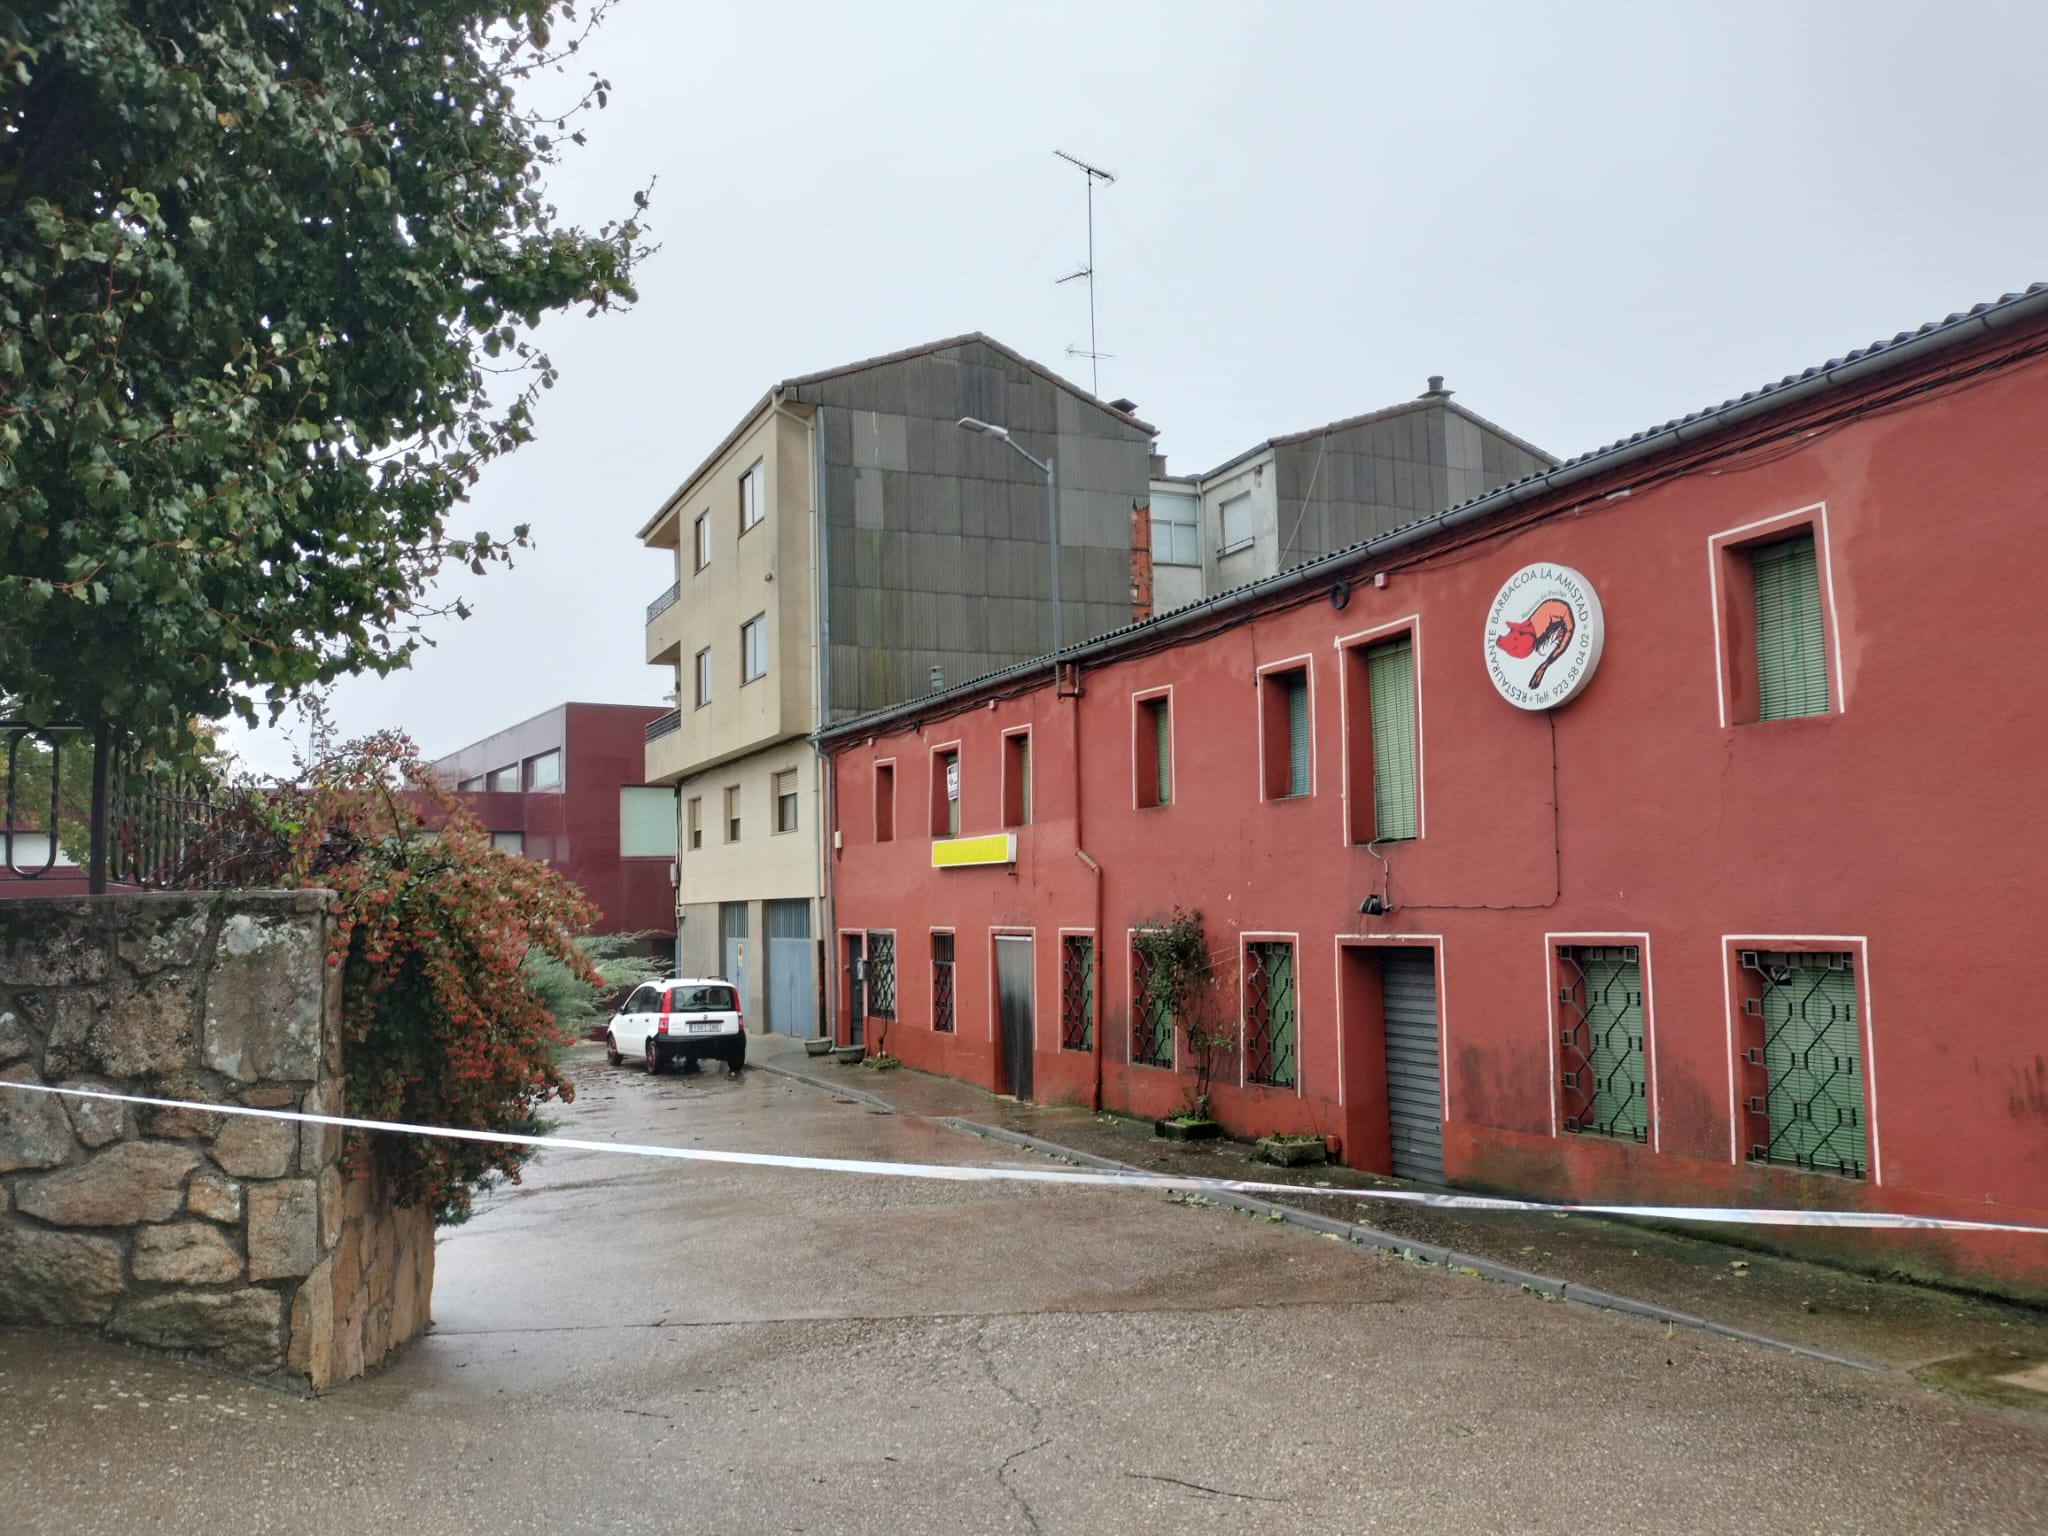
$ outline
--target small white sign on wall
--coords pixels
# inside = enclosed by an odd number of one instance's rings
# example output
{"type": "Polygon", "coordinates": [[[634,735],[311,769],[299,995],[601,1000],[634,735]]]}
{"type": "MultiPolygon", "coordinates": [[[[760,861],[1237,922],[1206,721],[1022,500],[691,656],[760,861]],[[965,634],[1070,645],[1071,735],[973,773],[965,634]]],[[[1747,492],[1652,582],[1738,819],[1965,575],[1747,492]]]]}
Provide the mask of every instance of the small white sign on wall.
{"type": "Polygon", "coordinates": [[[1505,581],[1489,609],[1484,640],[1485,664],[1495,689],[1510,703],[1529,712],[1553,709],[1569,701],[1586,686],[1598,665],[1604,644],[1604,619],[1599,599],[1590,583],[1573,568],[1548,563],[1526,566],[1505,581]]]}
{"type": "Polygon", "coordinates": [[[946,779],[947,797],[949,801],[957,801],[959,797],[959,763],[955,760],[948,762],[946,770],[946,779]]]}

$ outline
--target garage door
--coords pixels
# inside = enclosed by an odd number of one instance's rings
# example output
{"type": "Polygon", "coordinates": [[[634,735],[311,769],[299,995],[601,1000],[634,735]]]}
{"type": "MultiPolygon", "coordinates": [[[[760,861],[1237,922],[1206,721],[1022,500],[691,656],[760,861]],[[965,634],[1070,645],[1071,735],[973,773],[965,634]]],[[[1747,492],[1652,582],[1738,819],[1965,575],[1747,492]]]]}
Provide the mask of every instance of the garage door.
{"type": "Polygon", "coordinates": [[[1414,948],[1388,948],[1381,951],[1382,982],[1391,1138],[1391,1171],[1396,1177],[1441,1183],[1443,1168],[1438,1012],[1434,949],[1418,945],[1414,948]]]}
{"type": "Polygon", "coordinates": [[[810,905],[807,900],[772,900],[764,905],[769,938],[769,978],[768,1021],[771,1031],[807,1038],[816,1034],[815,950],[810,934],[810,905]]]}

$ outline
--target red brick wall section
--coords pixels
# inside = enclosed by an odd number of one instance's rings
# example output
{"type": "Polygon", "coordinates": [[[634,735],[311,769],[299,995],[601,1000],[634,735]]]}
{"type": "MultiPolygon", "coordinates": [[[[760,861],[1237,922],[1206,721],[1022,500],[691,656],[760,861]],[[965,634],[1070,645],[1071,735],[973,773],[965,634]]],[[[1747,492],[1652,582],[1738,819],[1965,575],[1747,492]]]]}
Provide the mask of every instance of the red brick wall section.
{"type": "Polygon", "coordinates": [[[1154,610],[1154,595],[1150,508],[1148,503],[1133,503],[1132,516],[1130,569],[1133,622],[1140,622],[1152,618],[1154,610]]]}

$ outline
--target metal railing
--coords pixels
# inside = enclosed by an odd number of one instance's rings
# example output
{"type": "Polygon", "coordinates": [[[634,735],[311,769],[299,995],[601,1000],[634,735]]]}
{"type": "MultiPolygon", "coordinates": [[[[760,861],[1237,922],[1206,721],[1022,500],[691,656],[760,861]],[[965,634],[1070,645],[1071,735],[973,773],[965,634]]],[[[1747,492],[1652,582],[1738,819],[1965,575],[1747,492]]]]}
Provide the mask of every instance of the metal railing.
{"type": "Polygon", "coordinates": [[[157,888],[189,880],[192,851],[217,818],[210,780],[192,780],[141,766],[118,740],[80,725],[0,721],[0,739],[4,739],[4,796],[0,796],[0,879],[30,881],[82,871],[92,894],[105,891],[110,883],[125,888],[157,888]]]}
{"type": "Polygon", "coordinates": [[[648,605],[646,611],[646,620],[650,624],[678,601],[680,594],[680,582],[673,584],[663,593],[648,605]]]}
{"type": "Polygon", "coordinates": [[[681,714],[679,709],[671,709],[647,723],[644,729],[644,739],[650,742],[680,729],[681,714]]]}

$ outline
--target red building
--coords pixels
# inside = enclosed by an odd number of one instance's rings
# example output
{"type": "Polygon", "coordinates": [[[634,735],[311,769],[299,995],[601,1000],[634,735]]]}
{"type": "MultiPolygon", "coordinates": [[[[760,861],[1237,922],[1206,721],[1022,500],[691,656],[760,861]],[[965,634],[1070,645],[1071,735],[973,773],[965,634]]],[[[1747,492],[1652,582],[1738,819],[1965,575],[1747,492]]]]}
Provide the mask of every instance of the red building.
{"type": "MultiPolygon", "coordinates": [[[[892,1014],[886,1047],[911,1065],[1027,1096],[1163,1114],[1188,1088],[1187,1050],[1149,1009],[1132,934],[1196,907],[1235,1023],[1214,1087],[1215,1113],[1232,1133],[1336,1136],[1344,1163],[1411,1177],[1557,1198],[1880,1209],[2048,1224],[2048,921],[2042,917],[2048,825],[2034,807],[2048,741],[2039,637],[2048,582],[2048,287],[2036,287],[1630,439],[1317,562],[1065,652],[1057,696],[1048,660],[822,731],[833,766],[836,1020],[842,1041],[892,1014]]],[[[1847,1252],[2048,1293],[2048,1239],[1843,1236],[1847,1252]]]]}
{"type": "Polygon", "coordinates": [[[676,814],[673,789],[643,784],[646,726],[664,714],[659,707],[568,702],[435,761],[436,776],[459,793],[499,847],[549,862],[584,891],[602,914],[592,930],[602,934],[646,934],[652,953],[673,957],[675,929],[674,876],[676,814]]]}

